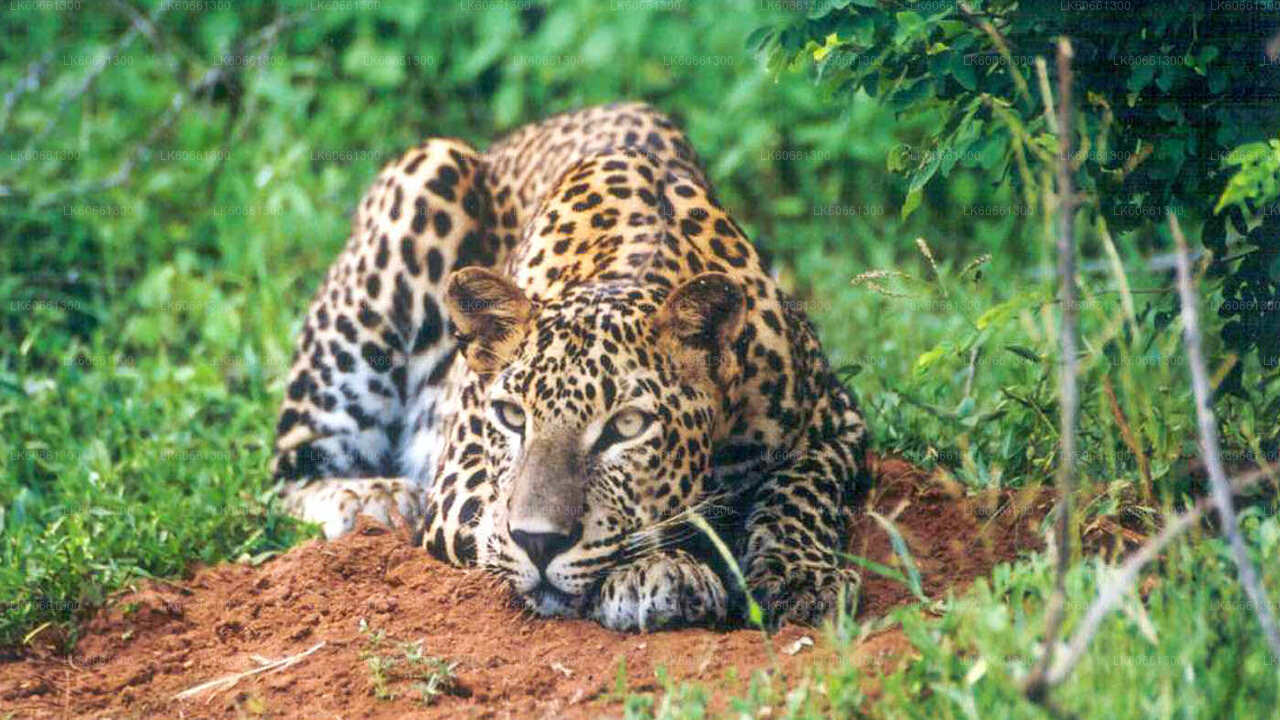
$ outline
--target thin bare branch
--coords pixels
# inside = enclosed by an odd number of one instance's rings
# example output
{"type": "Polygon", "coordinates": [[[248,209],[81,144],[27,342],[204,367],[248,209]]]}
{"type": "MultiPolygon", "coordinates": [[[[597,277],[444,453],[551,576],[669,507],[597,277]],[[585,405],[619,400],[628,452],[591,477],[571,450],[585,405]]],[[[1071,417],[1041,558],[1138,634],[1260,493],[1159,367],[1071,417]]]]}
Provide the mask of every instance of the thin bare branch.
{"type": "Polygon", "coordinates": [[[220,691],[232,687],[245,678],[264,673],[278,672],[294,665],[322,648],[326,645],[326,641],[321,641],[307,650],[297,654],[274,660],[258,657],[254,657],[255,661],[260,663],[259,667],[243,672],[224,676],[190,688],[174,695],[172,699],[177,700],[189,698],[208,690],[220,691]]]}
{"type": "Polygon", "coordinates": [[[0,132],[4,132],[13,108],[23,95],[39,87],[41,78],[48,67],[54,52],[50,49],[38,60],[30,63],[20,79],[15,83],[14,87],[4,94],[3,102],[0,106],[0,132]]]}
{"type": "Polygon", "coordinates": [[[1018,94],[1027,102],[1029,107],[1034,107],[1034,102],[1025,79],[1014,61],[1009,47],[1003,36],[991,21],[987,17],[975,13],[965,2],[959,2],[957,7],[963,19],[986,33],[1005,63],[1006,70],[1013,80],[1018,94]]]}
{"type": "Polygon", "coordinates": [[[1037,56],[1034,63],[1038,86],[1042,97],[1044,117],[1051,133],[1059,134],[1059,127],[1053,104],[1052,92],[1047,72],[1047,63],[1043,57],[1037,56]]]}
{"type": "Polygon", "coordinates": [[[1193,287],[1186,240],[1175,215],[1170,210],[1168,217],[1171,231],[1175,239],[1177,254],[1177,274],[1184,334],[1195,399],[1201,445],[1211,484],[1213,496],[1221,519],[1223,533],[1227,538],[1237,567],[1239,579],[1254,608],[1274,657],[1280,657],[1280,636],[1268,597],[1249,558],[1247,549],[1240,533],[1232,502],[1231,492],[1222,463],[1215,418],[1210,404],[1211,392],[1207,369],[1202,353],[1197,304],[1197,295],[1193,287]]]}
{"type": "Polygon", "coordinates": [[[1074,212],[1076,204],[1071,174],[1071,127],[1072,48],[1067,38],[1060,38],[1057,49],[1058,102],[1057,107],[1058,143],[1057,166],[1057,242],[1059,293],[1061,304],[1059,339],[1061,350],[1060,403],[1060,454],[1056,482],[1059,498],[1056,521],[1056,568],[1054,589],[1047,604],[1044,643],[1046,650],[1028,678],[1026,689],[1027,696],[1037,702],[1043,701],[1047,687],[1044,680],[1052,654],[1049,650],[1055,645],[1065,615],[1066,597],[1065,582],[1071,554],[1071,507],[1074,490],[1074,461],[1076,457],[1076,418],[1078,406],[1077,371],[1077,304],[1075,286],[1074,212]]]}
{"type": "MultiPolygon", "coordinates": [[[[1142,569],[1159,555],[1166,546],[1184,532],[1197,525],[1205,513],[1217,503],[1211,495],[1199,499],[1192,508],[1169,521],[1160,532],[1128,557],[1122,565],[1102,583],[1097,596],[1086,612],[1085,616],[1063,652],[1058,655],[1044,680],[1045,690],[1059,684],[1068,677],[1085,653],[1104,619],[1133,588],[1142,569]]],[[[1230,485],[1229,492],[1237,494],[1243,492],[1270,475],[1277,466],[1269,466],[1251,472],[1234,480],[1230,485]]],[[[1045,651],[1046,656],[1054,655],[1048,646],[1045,651]]]]}
{"type": "Polygon", "coordinates": [[[111,4],[124,16],[129,18],[138,31],[144,35],[155,51],[155,57],[165,64],[170,73],[180,82],[180,64],[177,56],[181,55],[190,64],[199,64],[199,56],[192,52],[180,41],[172,40],[167,43],[160,26],[154,23],[125,0],[111,0],[111,4]]]}

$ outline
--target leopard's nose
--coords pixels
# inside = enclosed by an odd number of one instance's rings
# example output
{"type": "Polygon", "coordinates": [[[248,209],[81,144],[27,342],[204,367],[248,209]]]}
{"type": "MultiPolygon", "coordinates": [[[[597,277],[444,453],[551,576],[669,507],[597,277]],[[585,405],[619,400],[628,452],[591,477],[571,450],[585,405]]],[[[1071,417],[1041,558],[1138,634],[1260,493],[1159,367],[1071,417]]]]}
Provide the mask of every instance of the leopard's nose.
{"type": "Polygon", "coordinates": [[[525,551],[531,561],[541,573],[545,572],[546,568],[553,559],[570,548],[581,538],[582,530],[581,523],[575,525],[574,529],[571,533],[549,532],[531,532],[511,528],[510,535],[515,544],[525,551]]]}

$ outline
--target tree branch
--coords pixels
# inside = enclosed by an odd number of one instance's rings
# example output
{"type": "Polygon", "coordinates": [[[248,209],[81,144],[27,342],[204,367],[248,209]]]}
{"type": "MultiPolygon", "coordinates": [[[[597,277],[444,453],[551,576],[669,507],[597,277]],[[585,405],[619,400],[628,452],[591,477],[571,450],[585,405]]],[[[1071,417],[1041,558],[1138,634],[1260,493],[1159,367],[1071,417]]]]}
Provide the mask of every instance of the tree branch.
{"type": "Polygon", "coordinates": [[[1044,644],[1046,649],[1027,680],[1024,691],[1033,701],[1043,702],[1047,688],[1044,680],[1065,614],[1066,596],[1065,582],[1071,555],[1071,507],[1074,490],[1074,463],[1076,456],[1076,418],[1078,406],[1076,333],[1078,304],[1075,289],[1074,211],[1075,201],[1070,165],[1071,127],[1072,48],[1067,38],[1060,38],[1057,47],[1058,102],[1057,107],[1058,143],[1057,166],[1057,242],[1059,293],[1061,300],[1061,317],[1059,337],[1062,360],[1060,382],[1060,456],[1056,480],[1059,497],[1056,527],[1056,567],[1054,588],[1047,605],[1044,644]]]}
{"type": "Polygon", "coordinates": [[[1221,519],[1223,533],[1227,538],[1237,567],[1239,579],[1255,610],[1274,657],[1280,657],[1280,636],[1268,597],[1249,558],[1233,507],[1230,487],[1223,468],[1215,419],[1211,406],[1211,390],[1201,347],[1196,293],[1193,287],[1186,240],[1175,215],[1169,210],[1168,217],[1171,231],[1176,242],[1177,274],[1185,343],[1195,399],[1201,445],[1211,484],[1213,497],[1221,519]]]}
{"type": "Polygon", "coordinates": [[[39,87],[41,77],[47,68],[53,55],[53,51],[49,50],[37,61],[31,62],[23,75],[15,84],[13,88],[4,94],[3,103],[0,107],[0,132],[4,131],[7,126],[12,109],[23,95],[39,87]]]}

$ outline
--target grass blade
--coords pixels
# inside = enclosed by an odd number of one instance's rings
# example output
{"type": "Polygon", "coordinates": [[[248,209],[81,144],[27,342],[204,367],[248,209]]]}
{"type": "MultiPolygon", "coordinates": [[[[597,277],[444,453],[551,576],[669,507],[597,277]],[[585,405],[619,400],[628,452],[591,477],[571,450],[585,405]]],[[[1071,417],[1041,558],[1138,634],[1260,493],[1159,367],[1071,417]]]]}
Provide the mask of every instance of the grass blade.
{"type": "Polygon", "coordinates": [[[931,602],[923,591],[921,576],[905,541],[893,522],[873,510],[867,510],[868,515],[880,525],[889,536],[892,548],[902,563],[906,573],[906,583],[914,595],[925,602],[931,602]]]}

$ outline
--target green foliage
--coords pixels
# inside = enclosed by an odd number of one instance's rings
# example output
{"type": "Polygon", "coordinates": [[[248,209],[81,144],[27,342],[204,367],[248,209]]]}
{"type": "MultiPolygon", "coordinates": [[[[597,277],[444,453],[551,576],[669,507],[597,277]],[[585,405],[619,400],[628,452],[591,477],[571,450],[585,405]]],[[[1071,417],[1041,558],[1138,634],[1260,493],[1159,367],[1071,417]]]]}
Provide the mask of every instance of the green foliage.
{"type": "MultiPolygon", "coordinates": [[[[1224,279],[1224,302],[1219,312],[1230,320],[1223,327],[1223,336],[1230,347],[1255,351],[1266,374],[1259,384],[1269,392],[1264,399],[1265,411],[1273,417],[1280,413],[1280,392],[1275,391],[1280,382],[1280,351],[1276,340],[1280,335],[1280,257],[1274,251],[1280,232],[1280,141],[1272,140],[1242,145],[1226,156],[1226,165],[1237,167],[1219,198],[1215,211],[1233,218],[1244,218],[1245,234],[1235,270],[1224,279]]],[[[1280,432],[1279,428],[1271,434],[1268,449],[1277,447],[1280,432]]],[[[1214,250],[1215,254],[1238,251],[1219,244],[1214,250]]]]}
{"type": "Polygon", "coordinates": [[[1219,213],[1227,206],[1238,206],[1245,210],[1255,212],[1280,197],[1280,140],[1272,140],[1264,142],[1250,143],[1239,146],[1226,157],[1225,164],[1239,167],[1227,184],[1214,209],[1214,213],[1219,213]]]}
{"type": "MultiPolygon", "coordinates": [[[[1224,542],[1215,541],[1178,544],[1154,573],[1159,579],[1143,587],[1142,608],[1130,597],[1125,613],[1107,621],[1079,667],[1055,695],[1065,709],[1086,717],[1259,717],[1268,715],[1280,689],[1275,666],[1241,588],[1233,580],[1235,571],[1224,542]],[[1148,619],[1155,633],[1143,629],[1148,619]]],[[[1052,568],[1045,560],[998,567],[989,580],[981,580],[935,621],[916,610],[901,611],[895,615],[920,655],[901,671],[884,679],[884,696],[872,717],[894,717],[894,708],[911,707],[911,717],[949,718],[982,717],[1043,717],[1043,712],[1023,699],[1020,686],[1040,652],[1035,643],[1043,623],[1042,609],[1052,586],[1052,568]]],[[[1082,616],[1100,581],[1109,574],[1099,560],[1074,567],[1068,578],[1068,597],[1082,599],[1068,605],[1068,631],[1082,616]]],[[[1277,519],[1251,510],[1244,514],[1251,546],[1257,548],[1254,561],[1266,568],[1280,550],[1277,519]]]]}
{"type": "MultiPolygon", "coordinates": [[[[1224,216],[1214,216],[1214,204],[1223,193],[1229,176],[1221,161],[1238,144],[1270,137],[1280,125],[1280,66],[1264,53],[1273,28],[1255,18],[1276,4],[1265,2],[1211,8],[1202,3],[1081,3],[1076,7],[1053,0],[958,3],[826,0],[813,3],[809,14],[756,34],[757,46],[770,48],[774,69],[809,64],[822,84],[845,96],[864,91],[901,117],[931,117],[918,145],[888,158],[888,168],[910,179],[902,214],[922,206],[928,186],[946,182],[958,171],[977,170],[1035,213],[1051,181],[1058,131],[1051,111],[1058,93],[1053,50],[1057,37],[1069,37],[1074,49],[1073,167],[1077,186],[1084,194],[1085,227],[1101,222],[1108,231],[1148,250],[1168,247],[1161,225],[1168,209],[1182,215],[1184,225],[1202,227],[1202,240],[1215,254],[1214,273],[1241,276],[1226,285],[1222,314],[1240,321],[1225,328],[1224,341],[1240,355],[1256,348],[1270,370],[1280,349],[1273,313],[1260,323],[1251,303],[1276,296],[1277,280],[1240,259],[1235,243],[1266,253],[1269,267],[1275,227],[1248,233],[1244,216],[1235,206],[1224,216]],[[1048,59],[1045,76],[1037,74],[1036,61],[1048,59]]],[[[1220,389],[1244,396],[1241,363],[1230,374],[1220,389]]],[[[1084,238],[1083,252],[1096,252],[1097,243],[1084,238]]]]}
{"type": "MultiPolygon", "coordinates": [[[[1058,462],[1057,333],[1051,274],[1040,279],[1001,256],[971,259],[928,249],[930,258],[896,265],[900,270],[861,271],[851,259],[803,254],[798,262],[814,269],[808,276],[821,311],[814,315],[835,363],[846,367],[872,419],[877,448],[898,450],[923,463],[937,463],[971,488],[1035,485],[1051,477],[1058,462]],[[844,278],[855,275],[852,292],[844,278]]],[[[1193,407],[1179,327],[1163,321],[1137,290],[1168,282],[1161,272],[1108,262],[1080,275],[1080,450],[1075,461],[1085,485],[1109,498],[1086,509],[1108,515],[1121,507],[1145,524],[1162,501],[1194,489],[1187,472],[1197,453],[1193,407]]],[[[1225,451],[1233,466],[1248,467],[1269,455],[1264,445],[1272,430],[1265,404],[1224,397],[1217,404],[1225,451]]],[[[1224,373],[1232,362],[1214,341],[1208,349],[1214,373],[1224,373]]],[[[1221,297],[1211,292],[1202,303],[1212,307],[1221,297]]]]}

